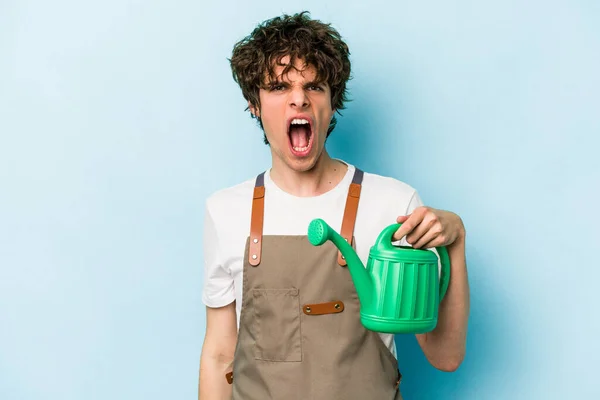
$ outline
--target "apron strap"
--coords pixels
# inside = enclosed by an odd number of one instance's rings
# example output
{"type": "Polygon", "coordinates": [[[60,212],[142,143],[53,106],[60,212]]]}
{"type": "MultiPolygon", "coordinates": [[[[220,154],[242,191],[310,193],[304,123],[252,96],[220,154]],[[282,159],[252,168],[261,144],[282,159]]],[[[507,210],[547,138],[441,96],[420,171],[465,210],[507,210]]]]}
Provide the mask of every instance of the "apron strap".
{"type": "MultiPolygon", "coordinates": [[[[361,190],[361,186],[363,178],[363,171],[357,168],[355,168],[354,176],[348,192],[342,224],[340,235],[352,246],[354,229],[357,213],[361,190]]],[[[338,262],[340,266],[346,266],[346,260],[338,250],[338,262]]]]}
{"type": "Polygon", "coordinates": [[[264,207],[264,197],[265,193],[264,182],[264,172],[257,176],[253,196],[251,219],[250,240],[248,257],[250,265],[255,266],[259,265],[261,258],[262,241],[263,231],[264,207]]]}
{"type": "MultiPolygon", "coordinates": [[[[260,264],[261,256],[263,229],[264,211],[264,198],[265,194],[264,181],[264,177],[265,171],[257,176],[253,196],[251,219],[249,251],[248,256],[250,265],[257,266],[260,264]]],[[[355,168],[355,172],[348,193],[343,218],[341,230],[341,236],[345,238],[352,246],[354,229],[360,196],[362,180],[364,174],[362,170],[355,168]]],[[[338,251],[338,263],[342,266],[346,266],[345,258],[338,251]]]]}

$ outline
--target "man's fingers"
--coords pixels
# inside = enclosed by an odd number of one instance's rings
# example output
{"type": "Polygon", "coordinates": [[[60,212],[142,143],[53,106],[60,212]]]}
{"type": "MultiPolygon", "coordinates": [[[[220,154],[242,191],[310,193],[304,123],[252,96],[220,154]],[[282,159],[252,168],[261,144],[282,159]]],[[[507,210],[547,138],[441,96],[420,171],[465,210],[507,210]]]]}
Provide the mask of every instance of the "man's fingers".
{"type": "Polygon", "coordinates": [[[397,221],[403,225],[393,234],[392,241],[396,241],[400,240],[405,236],[411,232],[412,232],[415,227],[422,221],[423,217],[422,213],[418,212],[414,212],[408,216],[398,217],[397,221]],[[401,220],[404,219],[404,221],[401,220]]]}
{"type": "Polygon", "coordinates": [[[435,220],[426,216],[422,221],[412,232],[408,234],[406,238],[407,242],[414,247],[418,248],[417,243],[423,244],[430,240],[433,237],[429,233],[432,229],[435,223],[435,220]],[[424,237],[430,238],[424,242],[423,241],[424,237]]]}
{"type": "Polygon", "coordinates": [[[396,231],[392,237],[392,241],[396,241],[400,240],[405,236],[412,231],[413,227],[411,224],[410,219],[406,221],[405,221],[400,228],[396,231]]]}
{"type": "Polygon", "coordinates": [[[434,229],[430,229],[415,242],[411,243],[414,248],[426,248],[431,247],[430,244],[439,236],[439,232],[438,231],[434,229]]]}

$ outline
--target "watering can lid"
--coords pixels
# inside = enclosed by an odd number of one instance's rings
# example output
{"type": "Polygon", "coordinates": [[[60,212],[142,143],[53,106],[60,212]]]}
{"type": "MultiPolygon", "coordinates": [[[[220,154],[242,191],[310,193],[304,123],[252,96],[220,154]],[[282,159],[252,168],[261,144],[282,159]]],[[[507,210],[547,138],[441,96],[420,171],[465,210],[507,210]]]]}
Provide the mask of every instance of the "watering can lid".
{"type": "Polygon", "coordinates": [[[377,259],[384,259],[392,261],[401,262],[435,263],[438,263],[438,257],[433,251],[426,249],[416,249],[406,246],[395,246],[391,244],[387,248],[383,248],[375,246],[371,247],[370,256],[377,259]]]}
{"type": "Polygon", "coordinates": [[[370,251],[370,257],[399,262],[435,263],[438,261],[438,257],[433,251],[426,249],[417,249],[407,246],[396,246],[392,244],[393,233],[402,225],[400,224],[392,224],[382,230],[370,251]]]}

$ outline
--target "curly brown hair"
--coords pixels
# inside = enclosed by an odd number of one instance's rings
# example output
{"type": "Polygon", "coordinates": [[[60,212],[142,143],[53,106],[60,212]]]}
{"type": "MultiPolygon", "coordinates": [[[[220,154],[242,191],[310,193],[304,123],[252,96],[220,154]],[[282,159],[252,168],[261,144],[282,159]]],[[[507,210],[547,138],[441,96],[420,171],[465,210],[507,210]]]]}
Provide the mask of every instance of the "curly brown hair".
{"type": "MultiPolygon", "coordinates": [[[[315,66],[318,81],[327,82],[330,88],[332,107],[338,112],[345,107],[344,103],[348,101],[348,95],[346,85],[351,73],[350,52],[338,31],[328,24],[310,18],[308,11],[290,15],[285,14],[265,21],[257,26],[250,35],[235,44],[230,61],[233,77],[240,87],[244,98],[254,107],[260,108],[259,92],[261,87],[265,87],[265,79],[276,80],[275,65],[284,66],[283,76],[293,67],[296,59],[302,60],[305,64],[315,66]],[[282,59],[287,56],[291,57],[286,65],[282,63],[282,59]]],[[[327,133],[328,137],[337,124],[335,115],[331,120],[327,133]]],[[[265,131],[259,118],[257,117],[260,127],[265,131]]],[[[268,144],[265,134],[264,141],[268,144]]]]}

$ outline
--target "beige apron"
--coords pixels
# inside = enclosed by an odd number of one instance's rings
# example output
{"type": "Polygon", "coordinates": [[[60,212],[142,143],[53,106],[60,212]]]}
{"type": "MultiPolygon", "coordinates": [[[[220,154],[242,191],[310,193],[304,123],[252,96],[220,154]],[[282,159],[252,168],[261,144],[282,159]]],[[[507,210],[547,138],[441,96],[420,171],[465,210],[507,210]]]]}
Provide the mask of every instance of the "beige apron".
{"type": "MultiPolygon", "coordinates": [[[[243,292],[239,331],[232,372],[226,377],[233,386],[233,399],[238,400],[355,400],[402,399],[398,387],[401,378],[395,358],[377,333],[365,329],[360,321],[359,303],[354,285],[341,255],[330,241],[319,247],[311,245],[306,236],[288,236],[262,235],[264,204],[264,173],[257,177],[252,208],[251,234],[246,243],[243,274],[243,292]]],[[[341,233],[347,239],[352,239],[363,173],[357,168],[348,195],[341,233]]]]}

